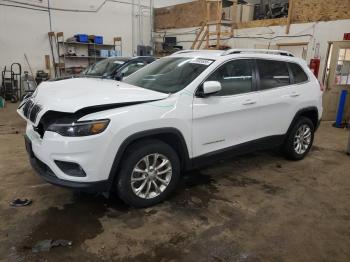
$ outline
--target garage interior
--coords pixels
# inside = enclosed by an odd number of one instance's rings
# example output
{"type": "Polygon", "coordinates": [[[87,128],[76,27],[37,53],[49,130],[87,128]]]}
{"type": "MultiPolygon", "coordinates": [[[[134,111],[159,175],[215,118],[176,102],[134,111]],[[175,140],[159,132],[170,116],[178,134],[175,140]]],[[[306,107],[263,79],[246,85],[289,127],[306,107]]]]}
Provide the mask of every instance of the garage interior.
{"type": "Polygon", "coordinates": [[[250,261],[350,261],[350,49],[350,0],[149,0],[0,0],[0,68],[1,72],[0,107],[0,212],[0,261],[250,261]],[[129,207],[114,195],[86,194],[45,183],[30,166],[23,138],[26,131],[26,123],[16,112],[22,100],[31,95],[40,83],[51,79],[70,78],[83,73],[96,63],[112,57],[152,56],[158,59],[182,50],[224,50],[228,49],[268,49],[288,51],[306,62],[323,87],[323,116],[309,155],[302,161],[288,161],[274,150],[263,151],[219,161],[206,167],[185,173],[176,190],[165,202],[152,207],[140,209],[129,207]],[[20,207],[10,206],[15,199],[29,200],[28,205],[20,207]]]}

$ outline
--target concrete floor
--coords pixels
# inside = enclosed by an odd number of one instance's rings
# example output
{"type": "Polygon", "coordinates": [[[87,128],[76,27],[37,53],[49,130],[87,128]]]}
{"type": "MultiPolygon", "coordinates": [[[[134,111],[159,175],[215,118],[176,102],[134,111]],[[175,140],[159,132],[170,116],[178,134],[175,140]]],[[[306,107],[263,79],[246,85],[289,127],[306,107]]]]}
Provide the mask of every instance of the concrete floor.
{"type": "Polygon", "coordinates": [[[306,159],[299,162],[289,162],[275,152],[262,152],[224,161],[210,167],[186,174],[176,192],[167,202],[151,208],[138,210],[127,207],[117,200],[107,200],[100,196],[74,194],[68,190],[45,184],[30,168],[25,151],[23,141],[24,122],[15,114],[15,105],[9,104],[0,113],[0,261],[64,261],[69,259],[79,261],[281,261],[350,261],[350,157],[344,153],[348,135],[346,131],[332,128],[329,123],[323,123],[317,134],[314,147],[306,159]],[[67,239],[73,241],[73,247],[57,247],[48,252],[32,254],[31,248],[36,242],[45,239],[67,239]],[[31,206],[19,208],[9,208],[9,202],[17,197],[34,199],[31,206]]]}

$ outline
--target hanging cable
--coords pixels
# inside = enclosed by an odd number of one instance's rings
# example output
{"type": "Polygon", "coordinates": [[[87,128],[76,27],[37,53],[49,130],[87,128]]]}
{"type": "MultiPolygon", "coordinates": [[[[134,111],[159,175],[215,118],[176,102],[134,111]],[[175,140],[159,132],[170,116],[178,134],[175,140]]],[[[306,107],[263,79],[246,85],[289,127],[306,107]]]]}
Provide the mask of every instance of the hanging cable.
{"type": "MultiPolygon", "coordinates": [[[[50,7],[50,10],[57,11],[69,12],[86,13],[95,13],[99,12],[104,5],[108,2],[124,4],[129,5],[133,5],[133,4],[128,2],[115,0],[104,0],[95,10],[77,9],[70,9],[62,8],[50,7]]],[[[43,8],[47,9],[45,6],[41,5],[26,3],[20,1],[12,0],[1,0],[2,2],[6,2],[13,3],[25,6],[33,7],[38,8],[43,8]]],[[[142,7],[148,8],[150,7],[143,5],[139,5],[142,7]]]]}
{"type": "Polygon", "coordinates": [[[4,6],[11,7],[24,9],[37,11],[48,12],[48,10],[46,9],[33,8],[31,7],[21,6],[10,4],[6,4],[0,3],[1,6],[4,6]]]}

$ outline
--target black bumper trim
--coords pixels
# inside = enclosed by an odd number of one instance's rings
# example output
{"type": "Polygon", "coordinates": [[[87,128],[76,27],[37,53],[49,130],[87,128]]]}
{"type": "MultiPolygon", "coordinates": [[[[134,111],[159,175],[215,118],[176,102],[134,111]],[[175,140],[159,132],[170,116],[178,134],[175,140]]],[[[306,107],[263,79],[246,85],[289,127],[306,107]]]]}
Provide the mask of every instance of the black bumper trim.
{"type": "Polygon", "coordinates": [[[47,182],[51,184],[67,188],[70,188],[79,191],[95,193],[100,192],[108,192],[110,189],[110,184],[108,180],[96,182],[75,182],[61,179],[57,178],[48,166],[35,157],[30,157],[30,161],[31,165],[33,168],[39,175],[41,177],[47,182]]]}

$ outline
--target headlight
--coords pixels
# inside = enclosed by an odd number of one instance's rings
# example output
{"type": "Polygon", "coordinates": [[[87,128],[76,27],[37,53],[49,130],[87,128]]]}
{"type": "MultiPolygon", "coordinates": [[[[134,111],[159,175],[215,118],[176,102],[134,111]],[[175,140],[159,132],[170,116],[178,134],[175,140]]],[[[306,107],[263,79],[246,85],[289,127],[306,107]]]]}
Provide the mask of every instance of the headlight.
{"type": "Polygon", "coordinates": [[[106,119],[105,120],[83,121],[78,122],[74,122],[70,124],[65,124],[55,123],[49,126],[47,130],[48,131],[50,131],[58,133],[63,136],[72,137],[77,137],[94,135],[102,133],[107,127],[110,121],[110,120],[106,119]]]}

